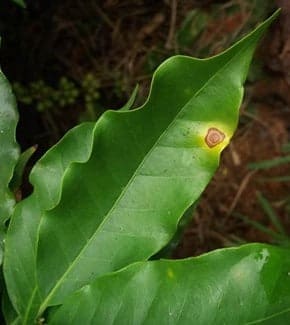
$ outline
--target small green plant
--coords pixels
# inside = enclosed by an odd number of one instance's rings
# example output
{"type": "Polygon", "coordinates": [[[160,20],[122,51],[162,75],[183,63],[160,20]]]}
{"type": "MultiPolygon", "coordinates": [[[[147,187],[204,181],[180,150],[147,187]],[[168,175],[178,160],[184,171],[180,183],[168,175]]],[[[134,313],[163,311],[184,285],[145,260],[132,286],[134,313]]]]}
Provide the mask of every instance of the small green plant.
{"type": "Polygon", "coordinates": [[[192,46],[192,45],[194,41],[199,35],[202,32],[206,25],[207,21],[208,18],[206,13],[201,10],[195,9],[194,9],[187,14],[177,35],[177,42],[180,47],[187,47],[192,46]]]}
{"type": "MultiPolygon", "coordinates": [[[[233,214],[245,221],[246,223],[251,225],[258,230],[266,234],[271,238],[273,242],[283,246],[290,247],[290,240],[289,235],[281,223],[278,215],[267,198],[261,193],[257,191],[257,201],[261,207],[263,211],[265,216],[268,220],[273,229],[270,229],[262,223],[252,220],[247,216],[237,213],[233,214]]],[[[265,160],[256,162],[253,162],[248,165],[249,169],[259,171],[263,170],[267,170],[287,164],[290,162],[290,157],[289,153],[290,149],[289,143],[287,143],[282,146],[282,153],[285,154],[272,159],[265,160]]],[[[290,182],[290,175],[281,175],[283,176],[267,177],[261,177],[260,180],[262,182],[290,182]]],[[[284,207],[285,211],[289,211],[290,195],[283,199],[281,203],[284,207]]]]}
{"type": "Polygon", "coordinates": [[[252,226],[258,230],[266,234],[271,238],[273,242],[282,246],[290,247],[290,240],[289,236],[280,221],[279,217],[273,208],[268,200],[259,192],[257,194],[257,200],[269,222],[273,229],[269,229],[269,227],[265,226],[263,223],[252,220],[248,216],[242,215],[238,213],[234,213],[235,216],[242,219],[246,223],[252,226]]]}
{"type": "Polygon", "coordinates": [[[251,33],[222,54],[205,60],[177,55],[164,62],[155,72],[149,97],[143,106],[137,109],[129,110],[136,93],[123,109],[116,111],[108,110],[95,122],[83,123],[70,131],[37,162],[29,177],[35,191],[27,198],[15,204],[10,188],[14,170],[19,158],[15,137],[17,118],[15,101],[5,77],[1,74],[0,93],[1,114],[0,127],[0,162],[5,168],[0,169],[0,185],[1,229],[5,241],[3,271],[5,282],[3,297],[3,310],[7,324],[214,324],[286,323],[290,313],[290,261],[289,250],[264,244],[252,244],[234,248],[221,249],[198,257],[181,260],[148,260],[163,249],[172,238],[184,213],[195,203],[213,175],[219,163],[220,154],[229,141],[238,123],[238,110],[243,94],[243,85],[255,47],[269,25],[275,17],[276,13],[251,33]],[[7,221],[10,217],[9,228],[6,232],[7,221]]]}
{"type": "Polygon", "coordinates": [[[87,73],[79,83],[79,85],[65,77],[61,77],[55,88],[47,84],[43,80],[32,82],[27,87],[17,82],[12,85],[17,99],[22,104],[35,107],[37,111],[56,115],[60,109],[65,109],[71,106],[82,105],[85,109],[80,118],[81,121],[94,121],[101,113],[99,101],[100,97],[99,86],[100,88],[99,81],[92,73],[87,73]]]}

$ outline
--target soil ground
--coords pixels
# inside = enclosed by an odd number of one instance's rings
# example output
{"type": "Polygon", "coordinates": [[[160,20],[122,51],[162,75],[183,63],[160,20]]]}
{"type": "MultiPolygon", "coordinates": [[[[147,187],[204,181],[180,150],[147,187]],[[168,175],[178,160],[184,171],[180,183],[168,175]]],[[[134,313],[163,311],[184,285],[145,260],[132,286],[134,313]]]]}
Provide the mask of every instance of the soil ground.
{"type": "MultiPolygon", "coordinates": [[[[180,243],[174,253],[175,258],[195,255],[217,248],[247,242],[274,242],[285,245],[290,234],[290,168],[289,164],[290,118],[290,6],[288,0],[272,1],[263,0],[201,1],[179,1],[175,0],[153,1],[86,0],[82,1],[27,1],[27,9],[23,10],[7,0],[0,14],[0,30],[2,37],[1,61],[3,70],[11,81],[26,85],[41,79],[53,88],[63,75],[77,84],[88,73],[92,73],[98,81],[99,96],[97,116],[106,108],[123,106],[137,82],[141,86],[136,105],[143,102],[147,95],[152,73],[158,64],[168,57],[178,53],[204,57],[218,53],[255,26],[278,7],[283,9],[278,21],[273,25],[257,53],[247,82],[244,102],[242,106],[239,126],[231,144],[223,153],[219,169],[204,193],[190,223],[187,227],[180,243]],[[251,169],[252,163],[273,159],[276,166],[265,169],[251,169]]],[[[37,158],[54,143],[70,128],[79,122],[83,109],[78,101],[67,108],[41,112],[36,109],[36,104],[26,105],[20,102],[20,122],[18,130],[18,137],[23,149],[35,144],[39,144],[37,158]]],[[[23,188],[23,196],[27,195],[30,189],[27,183],[23,188]]]]}

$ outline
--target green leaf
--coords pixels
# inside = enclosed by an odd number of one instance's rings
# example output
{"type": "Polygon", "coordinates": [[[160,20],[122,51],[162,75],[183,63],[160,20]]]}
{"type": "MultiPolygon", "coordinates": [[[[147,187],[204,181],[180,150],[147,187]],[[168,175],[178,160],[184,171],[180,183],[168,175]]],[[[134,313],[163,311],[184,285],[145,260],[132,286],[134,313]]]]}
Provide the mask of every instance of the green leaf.
{"type": "Polygon", "coordinates": [[[287,236],[283,226],[279,219],[279,217],[276,213],[274,209],[272,207],[269,201],[259,192],[258,191],[257,196],[258,201],[262,207],[264,212],[267,216],[278,232],[283,236],[287,238],[287,236]]]}
{"type": "Polygon", "coordinates": [[[137,84],[134,89],[129,99],[125,105],[121,108],[120,107],[120,111],[127,111],[131,109],[134,103],[138,92],[139,86],[138,84],[137,84]]]}
{"type": "Polygon", "coordinates": [[[14,324],[12,323],[17,321],[15,320],[19,317],[18,316],[13,307],[9,299],[6,289],[2,290],[2,310],[3,314],[6,324],[14,324]]]}
{"type": "Polygon", "coordinates": [[[12,1],[23,8],[26,8],[26,5],[24,1],[22,0],[12,0],[12,1]]]}
{"type": "Polygon", "coordinates": [[[21,185],[22,181],[23,174],[27,163],[36,150],[37,148],[37,146],[33,146],[29,148],[22,153],[21,154],[15,167],[13,176],[10,182],[9,186],[12,191],[15,191],[19,189],[21,185]]]}
{"type": "Polygon", "coordinates": [[[4,275],[9,296],[15,309],[22,319],[21,324],[30,323],[34,316],[35,309],[38,310],[40,299],[38,292],[36,280],[36,267],[35,262],[38,231],[37,233],[41,215],[44,211],[51,209],[57,205],[60,199],[62,182],[64,175],[74,162],[78,162],[85,161],[90,155],[93,138],[92,137],[93,123],[85,123],[68,132],[63,139],[44,156],[36,165],[31,172],[30,179],[34,187],[34,192],[30,197],[17,204],[16,208],[11,221],[5,243],[4,275]]]}
{"type": "Polygon", "coordinates": [[[59,304],[70,294],[85,285],[98,276],[121,268],[133,262],[145,260],[159,251],[173,236],[181,216],[198,198],[217,168],[221,151],[226,146],[236,127],[238,119],[238,108],[242,99],[244,81],[255,46],[275,15],[225,53],[206,60],[202,60],[181,56],[170,58],[161,65],[154,75],[149,98],[141,108],[130,111],[107,111],[87,133],[87,139],[77,132],[74,137],[68,136],[39,162],[30,178],[35,188],[33,196],[19,204],[12,219],[6,242],[4,270],[9,294],[15,309],[21,316],[23,324],[31,323],[34,317],[41,315],[47,307],[59,304]],[[72,152],[79,150],[79,158],[75,158],[72,152]],[[76,146],[83,146],[89,149],[84,152],[76,146]],[[209,137],[214,142],[217,135],[220,143],[211,143],[209,137]],[[75,143],[71,140],[68,147],[65,140],[74,139],[75,143]]]}
{"type": "Polygon", "coordinates": [[[52,325],[94,324],[135,324],[161,324],[184,325],[188,324],[203,325],[224,325],[255,324],[266,318],[274,321],[279,314],[280,324],[288,324],[290,307],[290,259],[289,250],[261,244],[252,244],[239,247],[217,250],[199,257],[173,261],[167,260],[137,263],[115,273],[106,275],[96,280],[71,296],[54,314],[48,324],[52,325]]]}
{"type": "Polygon", "coordinates": [[[0,69],[0,232],[4,232],[4,223],[11,215],[15,202],[14,197],[9,188],[9,183],[13,175],[14,168],[17,162],[19,155],[19,149],[15,139],[16,127],[18,120],[18,114],[16,108],[16,102],[10,86],[2,71],[0,69]]]}
{"type": "Polygon", "coordinates": [[[206,26],[208,19],[208,15],[201,10],[195,9],[191,11],[190,11],[185,18],[180,29],[177,34],[177,41],[179,45],[183,47],[187,47],[191,46],[194,41],[200,34],[204,29],[206,26]]]}

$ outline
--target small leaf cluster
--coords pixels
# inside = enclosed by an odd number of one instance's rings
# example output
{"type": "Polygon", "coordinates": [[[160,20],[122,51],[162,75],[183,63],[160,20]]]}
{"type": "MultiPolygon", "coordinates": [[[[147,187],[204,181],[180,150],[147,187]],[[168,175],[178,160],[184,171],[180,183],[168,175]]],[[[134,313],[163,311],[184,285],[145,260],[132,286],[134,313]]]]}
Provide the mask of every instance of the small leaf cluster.
{"type": "Polygon", "coordinates": [[[84,103],[86,111],[93,111],[96,103],[100,99],[100,94],[99,90],[100,86],[99,80],[91,73],[87,73],[84,77],[79,84],[78,84],[64,76],[60,78],[55,87],[53,87],[42,80],[32,82],[26,86],[18,82],[13,83],[13,89],[19,102],[28,106],[34,106],[38,112],[43,112],[48,110],[51,111],[55,111],[75,105],[79,103],[84,103]]]}

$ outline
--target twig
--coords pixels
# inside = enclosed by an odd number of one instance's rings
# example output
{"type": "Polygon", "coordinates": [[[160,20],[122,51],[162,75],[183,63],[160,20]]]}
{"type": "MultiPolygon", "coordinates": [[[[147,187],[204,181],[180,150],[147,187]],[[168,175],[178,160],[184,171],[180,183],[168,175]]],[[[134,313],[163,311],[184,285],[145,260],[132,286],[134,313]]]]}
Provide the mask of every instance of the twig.
{"type": "Polygon", "coordinates": [[[114,30],[114,24],[110,19],[105,13],[93,0],[92,3],[94,6],[96,11],[104,22],[113,30],[114,30]]]}
{"type": "Polygon", "coordinates": [[[171,15],[170,26],[168,35],[167,40],[165,46],[166,49],[171,49],[174,47],[175,43],[174,39],[175,33],[177,7],[177,2],[176,0],[172,0],[171,3],[171,15]]]}
{"type": "Polygon", "coordinates": [[[231,214],[236,206],[242,194],[246,188],[249,182],[252,177],[257,171],[258,170],[254,170],[254,171],[249,172],[243,179],[236,194],[232,203],[227,212],[227,216],[231,215],[231,214]]]}

